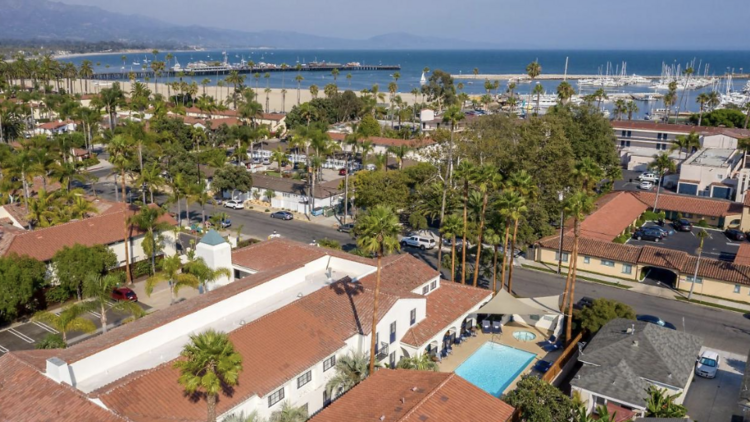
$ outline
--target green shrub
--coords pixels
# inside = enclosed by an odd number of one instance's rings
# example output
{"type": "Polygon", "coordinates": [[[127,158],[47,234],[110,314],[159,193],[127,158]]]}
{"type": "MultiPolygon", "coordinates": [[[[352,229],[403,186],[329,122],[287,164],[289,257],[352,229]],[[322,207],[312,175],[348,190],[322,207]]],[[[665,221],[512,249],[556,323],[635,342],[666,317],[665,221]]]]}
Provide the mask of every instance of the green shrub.
{"type": "Polygon", "coordinates": [[[664,214],[660,212],[661,213],[656,213],[652,211],[645,211],[641,217],[641,218],[647,221],[656,221],[664,218],[664,214]]]}
{"type": "Polygon", "coordinates": [[[35,345],[35,349],[62,349],[67,347],[66,343],[63,340],[62,336],[59,334],[54,334],[50,333],[45,336],[40,342],[35,345]]]}
{"type": "Polygon", "coordinates": [[[149,260],[142,260],[132,265],[131,269],[132,277],[134,278],[138,278],[146,275],[150,275],[151,269],[151,265],[149,260]]]}
{"type": "Polygon", "coordinates": [[[627,242],[629,240],[630,236],[627,234],[622,234],[615,238],[614,241],[616,243],[623,244],[627,242]]]}
{"type": "Polygon", "coordinates": [[[704,228],[710,227],[709,226],[708,222],[705,219],[701,219],[697,224],[697,226],[704,228]]]}
{"type": "Polygon", "coordinates": [[[677,212],[676,219],[677,220],[683,219],[683,214],[681,212],[677,212]]]}
{"type": "Polygon", "coordinates": [[[270,209],[267,208],[263,211],[267,213],[270,212],[270,209]]]}
{"type": "Polygon", "coordinates": [[[317,242],[319,246],[331,249],[338,250],[342,250],[341,245],[338,241],[326,238],[322,239],[317,242]]]}
{"type": "Polygon", "coordinates": [[[643,225],[645,222],[642,217],[640,218],[636,221],[636,226],[639,227],[643,226],[643,225]]]}
{"type": "Polygon", "coordinates": [[[245,248],[243,247],[249,246],[256,243],[258,243],[261,241],[258,239],[253,238],[249,238],[240,241],[235,248],[236,249],[245,248]]]}
{"type": "Polygon", "coordinates": [[[60,286],[56,286],[46,291],[45,296],[47,303],[62,303],[66,301],[70,296],[70,292],[66,289],[60,286]]]}

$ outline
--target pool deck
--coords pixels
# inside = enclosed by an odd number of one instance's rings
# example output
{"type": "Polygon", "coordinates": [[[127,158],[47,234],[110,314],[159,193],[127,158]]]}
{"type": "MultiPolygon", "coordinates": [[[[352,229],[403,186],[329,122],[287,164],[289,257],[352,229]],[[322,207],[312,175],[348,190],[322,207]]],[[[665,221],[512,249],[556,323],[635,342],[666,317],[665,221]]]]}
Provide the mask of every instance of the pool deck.
{"type": "Polygon", "coordinates": [[[502,394],[504,394],[516,387],[516,381],[526,374],[533,373],[537,376],[542,375],[532,369],[537,360],[542,360],[553,362],[557,359],[561,352],[560,350],[549,353],[542,349],[541,345],[549,337],[550,333],[546,331],[541,331],[533,327],[516,323],[510,323],[503,326],[503,334],[485,334],[480,332],[476,337],[469,338],[460,345],[454,345],[452,354],[442,360],[438,365],[440,372],[453,372],[482,346],[487,342],[493,342],[529,352],[535,354],[536,358],[529,363],[520,376],[515,379],[502,394]],[[513,337],[513,333],[517,331],[529,331],[537,335],[536,339],[532,341],[520,341],[513,337]]]}

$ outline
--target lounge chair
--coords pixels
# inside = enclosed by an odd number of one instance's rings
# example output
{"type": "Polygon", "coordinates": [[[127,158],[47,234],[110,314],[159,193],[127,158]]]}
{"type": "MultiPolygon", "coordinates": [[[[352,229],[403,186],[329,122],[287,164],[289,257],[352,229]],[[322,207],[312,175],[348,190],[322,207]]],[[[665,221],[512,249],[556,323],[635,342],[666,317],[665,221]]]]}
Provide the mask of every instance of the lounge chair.
{"type": "Polygon", "coordinates": [[[497,334],[501,334],[502,332],[502,328],[501,321],[494,321],[492,324],[492,333],[497,334]]]}
{"type": "Polygon", "coordinates": [[[488,320],[483,320],[482,323],[482,329],[483,333],[490,333],[491,331],[490,325],[490,321],[488,320]]]}
{"type": "Polygon", "coordinates": [[[540,361],[537,361],[534,367],[534,369],[542,373],[546,373],[551,367],[552,363],[542,360],[538,360],[540,361]]]}

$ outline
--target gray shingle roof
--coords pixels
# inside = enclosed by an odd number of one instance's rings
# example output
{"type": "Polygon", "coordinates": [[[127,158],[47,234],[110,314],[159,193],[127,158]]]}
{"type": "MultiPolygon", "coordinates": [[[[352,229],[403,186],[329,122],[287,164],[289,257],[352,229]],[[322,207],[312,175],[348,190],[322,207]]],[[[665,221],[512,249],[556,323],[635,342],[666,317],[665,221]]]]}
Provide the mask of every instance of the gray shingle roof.
{"type": "Polygon", "coordinates": [[[633,369],[622,359],[620,362],[613,366],[600,366],[586,365],[578,372],[578,376],[571,380],[571,385],[628,403],[629,404],[645,407],[646,399],[646,390],[650,384],[635,373],[633,369]]]}
{"type": "Polygon", "coordinates": [[[606,324],[596,335],[579,357],[579,361],[599,366],[612,368],[624,360],[635,374],[643,378],[679,388],[684,388],[694,368],[695,361],[699,354],[703,339],[694,335],[648,323],[623,319],[615,319],[606,324]],[[633,334],[626,331],[634,326],[633,334]]]}

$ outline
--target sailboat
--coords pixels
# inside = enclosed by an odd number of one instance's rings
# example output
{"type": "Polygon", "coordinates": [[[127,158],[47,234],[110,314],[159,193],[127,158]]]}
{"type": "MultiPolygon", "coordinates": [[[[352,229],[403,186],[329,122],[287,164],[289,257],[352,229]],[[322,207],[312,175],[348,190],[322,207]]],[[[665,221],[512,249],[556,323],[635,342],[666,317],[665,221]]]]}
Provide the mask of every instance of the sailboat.
{"type": "Polygon", "coordinates": [[[427,82],[424,71],[422,74],[420,80],[420,86],[424,86],[427,82]]]}

